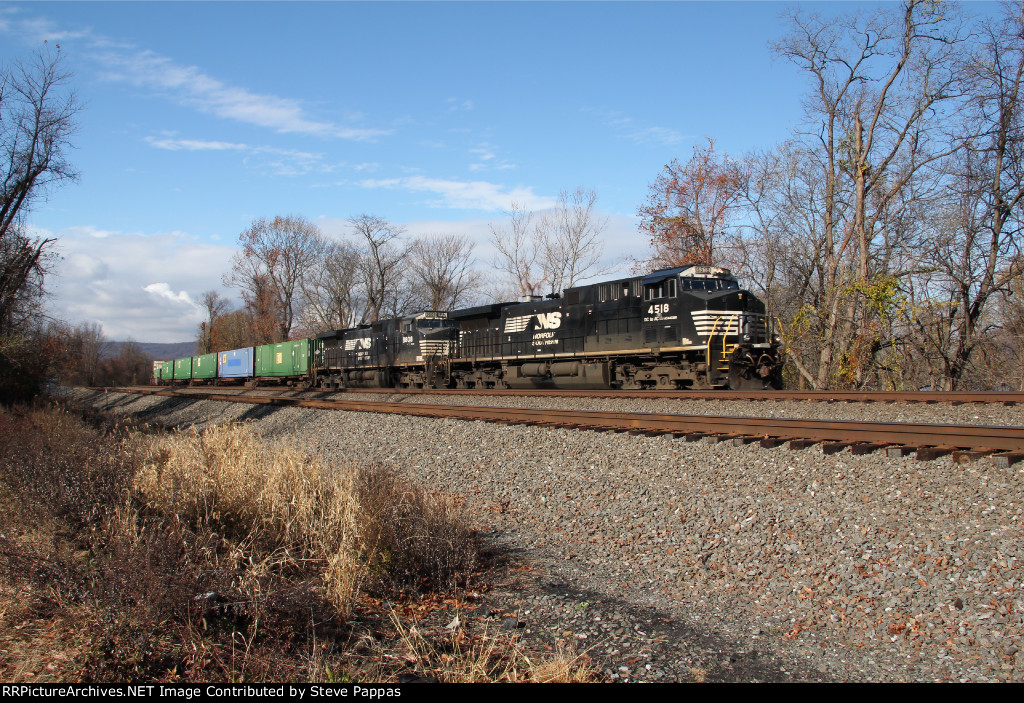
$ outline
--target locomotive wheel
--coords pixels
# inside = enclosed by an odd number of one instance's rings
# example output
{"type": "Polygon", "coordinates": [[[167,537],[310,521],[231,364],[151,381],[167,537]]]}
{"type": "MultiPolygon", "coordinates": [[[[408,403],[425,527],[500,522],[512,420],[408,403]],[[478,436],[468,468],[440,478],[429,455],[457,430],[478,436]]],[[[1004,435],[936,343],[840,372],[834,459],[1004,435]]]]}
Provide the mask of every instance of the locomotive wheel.
{"type": "Polygon", "coordinates": [[[779,375],[774,373],[765,378],[761,378],[752,367],[745,366],[741,367],[733,365],[730,369],[728,377],[729,388],[733,390],[745,391],[748,390],[776,390],[782,387],[780,380],[776,377],[779,375]]]}

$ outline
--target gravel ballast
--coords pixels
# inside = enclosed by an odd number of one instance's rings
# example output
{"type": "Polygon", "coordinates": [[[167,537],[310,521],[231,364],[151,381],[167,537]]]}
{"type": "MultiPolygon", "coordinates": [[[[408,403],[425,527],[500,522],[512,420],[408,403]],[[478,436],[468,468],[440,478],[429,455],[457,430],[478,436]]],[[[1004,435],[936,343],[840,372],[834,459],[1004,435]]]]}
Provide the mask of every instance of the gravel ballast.
{"type": "MultiPolygon", "coordinates": [[[[824,454],[818,446],[802,450],[534,427],[126,395],[80,392],[79,397],[97,406],[179,426],[249,418],[267,437],[288,436],[315,451],[397,468],[429,488],[465,498],[466,519],[483,533],[485,544],[505,554],[509,578],[489,595],[479,619],[552,645],[587,650],[610,675],[629,681],[709,680],[1016,681],[1024,679],[1021,515],[1024,496],[1024,463],[997,469],[989,459],[956,465],[947,457],[927,462],[876,454],[824,454]]],[[[609,409],[702,414],[685,406],[696,402],[705,414],[725,415],[745,406],[749,416],[815,417],[817,407],[829,418],[1020,425],[1021,409],[1001,406],[885,405],[679,401],[598,400],[572,405],[581,409],[609,409]]],[[[473,403],[565,407],[572,399],[473,399],[473,403]]]]}
{"type": "Polygon", "coordinates": [[[325,397],[347,401],[383,402],[565,409],[588,411],[670,413],[682,415],[814,419],[845,421],[917,422],[942,424],[1024,426],[1024,405],[993,403],[954,403],[835,402],[780,400],[751,401],[747,400],[680,399],[612,397],[564,397],[479,395],[377,392],[336,393],[317,391],[281,391],[277,389],[260,389],[250,390],[204,387],[189,390],[199,393],[214,392],[235,395],[274,393],[285,396],[317,398],[325,397]]]}

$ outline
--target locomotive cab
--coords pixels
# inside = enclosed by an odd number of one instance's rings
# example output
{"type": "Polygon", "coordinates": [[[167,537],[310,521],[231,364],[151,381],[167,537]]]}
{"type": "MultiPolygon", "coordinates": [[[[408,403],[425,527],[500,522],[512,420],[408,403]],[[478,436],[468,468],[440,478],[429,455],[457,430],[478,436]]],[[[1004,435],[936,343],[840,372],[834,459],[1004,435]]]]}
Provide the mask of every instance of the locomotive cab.
{"type": "Polygon", "coordinates": [[[454,342],[458,336],[458,326],[456,322],[448,319],[448,313],[443,311],[427,311],[402,318],[399,325],[399,335],[400,343],[396,363],[410,365],[431,363],[451,355],[454,342]]]}
{"type": "MultiPolygon", "coordinates": [[[[709,338],[717,336],[735,336],[747,311],[747,305],[757,300],[741,289],[737,280],[728,269],[708,266],[688,266],[657,271],[642,279],[644,305],[643,316],[645,345],[651,345],[688,348],[706,346],[709,338]]],[[[758,312],[763,313],[763,307],[758,312]]]]}
{"type": "Polygon", "coordinates": [[[395,386],[410,388],[445,387],[450,385],[450,360],[458,338],[458,324],[450,319],[446,311],[425,311],[418,314],[404,317],[399,322],[397,332],[398,345],[391,376],[395,386]]]}
{"type": "MultiPolygon", "coordinates": [[[[706,266],[689,266],[657,272],[643,279],[645,310],[645,323],[657,323],[669,318],[680,321],[682,338],[690,337],[705,338],[711,334],[737,336],[739,330],[750,328],[755,321],[764,322],[765,310],[763,303],[747,291],[740,288],[738,281],[728,269],[706,266]],[[686,334],[692,330],[694,335],[686,334]]],[[[745,341],[755,341],[753,336],[745,341]]]]}
{"type": "MultiPolygon", "coordinates": [[[[728,269],[703,265],[692,265],[657,271],[643,278],[643,341],[653,354],[663,356],[679,356],[690,360],[689,368],[699,371],[688,383],[704,387],[759,388],[779,385],[779,364],[776,357],[771,320],[766,316],[764,304],[748,291],[741,289],[738,281],[728,269]]],[[[666,378],[663,373],[659,378],[659,385],[664,385],[666,378]]],[[[678,386],[685,380],[685,376],[676,378],[678,386]]],[[[668,375],[667,384],[671,385],[673,375],[668,375]]]]}

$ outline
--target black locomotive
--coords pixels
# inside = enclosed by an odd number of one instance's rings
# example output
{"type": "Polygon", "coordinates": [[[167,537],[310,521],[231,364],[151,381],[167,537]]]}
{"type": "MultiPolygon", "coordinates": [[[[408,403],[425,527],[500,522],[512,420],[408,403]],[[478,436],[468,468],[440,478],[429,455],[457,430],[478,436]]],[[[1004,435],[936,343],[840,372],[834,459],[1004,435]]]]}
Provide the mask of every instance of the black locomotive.
{"type": "Polygon", "coordinates": [[[765,304],[740,286],[728,270],[710,266],[689,266],[656,271],[648,275],[566,289],[563,294],[445,312],[425,312],[356,328],[323,333],[312,340],[311,382],[318,387],[645,389],[712,388],[757,389],[781,387],[781,358],[772,320],[765,313],[765,304]]]}

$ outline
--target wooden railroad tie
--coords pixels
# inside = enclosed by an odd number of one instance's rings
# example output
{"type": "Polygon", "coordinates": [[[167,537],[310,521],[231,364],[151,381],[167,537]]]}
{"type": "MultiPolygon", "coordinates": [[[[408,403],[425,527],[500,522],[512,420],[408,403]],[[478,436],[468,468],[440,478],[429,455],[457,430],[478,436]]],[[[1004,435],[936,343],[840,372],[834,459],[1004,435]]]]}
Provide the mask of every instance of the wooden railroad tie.
{"type": "Polygon", "coordinates": [[[956,447],[946,446],[935,446],[931,447],[920,447],[915,455],[918,460],[926,461],[931,460],[950,454],[956,450],[956,447]]]}
{"type": "Polygon", "coordinates": [[[992,458],[993,463],[996,468],[1007,468],[1020,461],[1024,460],[1024,453],[1012,452],[1007,452],[993,455],[992,458]]]}
{"type": "Polygon", "coordinates": [[[755,436],[740,436],[732,439],[733,446],[744,446],[751,443],[759,441],[762,438],[755,436]]]}
{"type": "Polygon", "coordinates": [[[824,454],[829,455],[837,453],[849,447],[853,446],[858,443],[855,441],[840,441],[838,442],[826,442],[822,443],[822,449],[824,454]]]}
{"type": "Polygon", "coordinates": [[[849,448],[853,455],[865,455],[887,447],[889,445],[885,443],[869,442],[858,442],[849,448]]]}
{"type": "Polygon", "coordinates": [[[952,458],[955,463],[962,464],[970,463],[989,455],[997,453],[997,449],[985,448],[979,448],[974,450],[957,450],[952,453],[952,458]]]}

